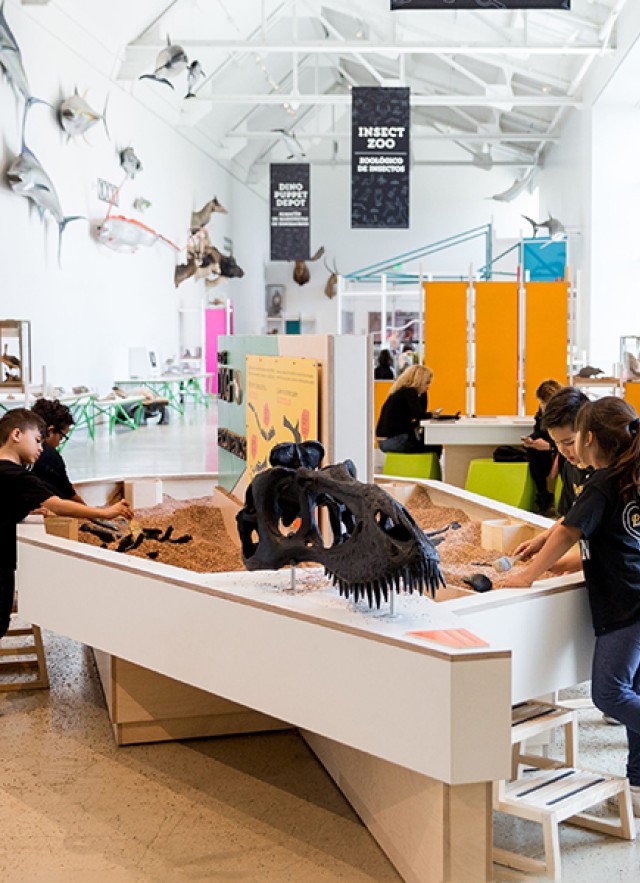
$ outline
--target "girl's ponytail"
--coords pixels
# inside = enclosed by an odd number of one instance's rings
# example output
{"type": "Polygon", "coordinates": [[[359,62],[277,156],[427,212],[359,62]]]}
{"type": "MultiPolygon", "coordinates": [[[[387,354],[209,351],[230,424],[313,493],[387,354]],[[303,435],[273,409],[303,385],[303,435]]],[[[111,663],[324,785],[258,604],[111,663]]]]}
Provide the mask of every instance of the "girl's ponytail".
{"type": "Polygon", "coordinates": [[[617,481],[621,495],[627,500],[640,495],[640,420],[635,410],[625,401],[616,397],[610,396],[584,404],[577,415],[577,427],[583,438],[588,431],[592,433],[601,449],[611,464],[611,476],[617,481]]]}

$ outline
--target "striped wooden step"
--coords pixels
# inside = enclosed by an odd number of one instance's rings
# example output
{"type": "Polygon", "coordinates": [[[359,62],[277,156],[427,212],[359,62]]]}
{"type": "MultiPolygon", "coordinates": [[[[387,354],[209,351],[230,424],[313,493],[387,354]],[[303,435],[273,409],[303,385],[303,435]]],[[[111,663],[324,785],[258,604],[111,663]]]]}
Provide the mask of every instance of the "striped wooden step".
{"type": "Polygon", "coordinates": [[[536,700],[520,703],[512,708],[512,718],[511,739],[513,747],[512,754],[512,778],[517,780],[523,766],[538,768],[570,767],[576,764],[578,748],[577,739],[578,732],[575,711],[565,707],[536,700]],[[549,732],[561,726],[564,731],[564,760],[557,761],[542,754],[532,754],[527,751],[527,740],[533,739],[549,732]]]}
{"type": "Polygon", "coordinates": [[[494,861],[506,866],[547,876],[554,881],[560,880],[561,868],[558,825],[564,821],[577,826],[629,840],[635,839],[635,827],[628,779],[571,767],[565,767],[541,771],[514,781],[498,783],[494,795],[494,810],[542,824],[543,829],[545,860],[538,860],[498,848],[494,848],[494,861]],[[602,802],[611,797],[618,797],[619,817],[611,820],[587,814],[583,811],[602,802]]]}
{"type": "Polygon", "coordinates": [[[43,642],[40,628],[35,625],[10,628],[6,635],[7,639],[25,639],[17,645],[14,640],[5,646],[0,646],[0,693],[5,692],[32,689],[48,689],[49,681],[43,642]],[[19,679],[15,678],[16,672],[24,676],[19,679]],[[32,642],[27,641],[32,637],[32,642]]]}

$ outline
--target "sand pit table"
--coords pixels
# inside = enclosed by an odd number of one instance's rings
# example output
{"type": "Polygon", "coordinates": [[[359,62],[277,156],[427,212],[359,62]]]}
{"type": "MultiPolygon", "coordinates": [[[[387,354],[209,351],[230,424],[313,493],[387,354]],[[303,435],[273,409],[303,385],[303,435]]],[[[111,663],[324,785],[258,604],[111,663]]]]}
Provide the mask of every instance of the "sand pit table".
{"type": "MultiPolygon", "coordinates": [[[[191,703],[211,700],[198,723],[211,732],[240,732],[290,725],[298,728],[406,881],[486,881],[491,879],[491,783],[510,774],[511,704],[588,679],[592,638],[585,589],[565,578],[540,583],[528,590],[503,590],[480,595],[452,587],[438,604],[417,596],[400,596],[395,619],[340,598],[316,568],[298,568],[296,588],[292,591],[289,571],[196,573],[141,557],[132,557],[45,534],[41,524],[20,527],[18,587],[21,615],[33,622],[97,648],[109,703],[137,716],[138,736],[165,728],[164,738],[188,736],[180,722],[180,696],[165,698],[162,688],[137,688],[137,675],[145,669],[186,686],[191,703]],[[479,646],[447,646],[442,636],[477,635],[479,646]],[[111,675],[114,658],[129,668],[118,684],[111,675]]],[[[465,513],[471,521],[506,521],[514,526],[545,526],[545,520],[434,482],[421,482],[432,503],[465,513]]],[[[164,481],[166,493],[178,498],[201,497],[214,481],[202,476],[164,481]]],[[[87,499],[106,498],[114,483],[82,488],[87,499]]],[[[233,524],[233,510],[221,500],[229,525],[233,524]]]]}

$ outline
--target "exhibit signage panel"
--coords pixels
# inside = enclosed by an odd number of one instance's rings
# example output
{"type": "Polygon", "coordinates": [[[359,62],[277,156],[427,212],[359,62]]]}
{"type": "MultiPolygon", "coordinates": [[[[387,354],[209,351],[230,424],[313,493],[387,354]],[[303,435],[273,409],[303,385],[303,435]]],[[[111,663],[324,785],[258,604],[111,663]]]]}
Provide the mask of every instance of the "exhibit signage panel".
{"type": "Polygon", "coordinates": [[[249,482],[259,473],[269,468],[269,453],[274,446],[283,442],[298,443],[318,439],[318,363],[312,359],[263,356],[246,354],[246,427],[247,449],[247,477],[249,482]]]}
{"type": "Polygon", "coordinates": [[[270,165],[271,199],[271,261],[283,261],[306,260],[310,257],[310,244],[309,186],[310,182],[309,163],[280,163],[270,165]]]}
{"type": "Polygon", "coordinates": [[[352,89],[352,170],[351,223],[352,228],[409,228],[409,155],[410,133],[410,90],[406,88],[357,87],[352,89]]]}
{"type": "Polygon", "coordinates": [[[526,9],[559,9],[570,10],[570,0],[391,0],[391,10],[419,9],[442,10],[473,9],[503,9],[507,10],[526,9]]]}

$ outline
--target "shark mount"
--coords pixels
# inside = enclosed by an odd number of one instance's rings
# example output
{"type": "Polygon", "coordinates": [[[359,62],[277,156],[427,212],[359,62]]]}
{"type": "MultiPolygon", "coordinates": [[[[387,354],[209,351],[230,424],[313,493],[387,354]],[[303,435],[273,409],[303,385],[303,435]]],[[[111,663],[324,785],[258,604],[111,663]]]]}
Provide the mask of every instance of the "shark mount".
{"type": "Polygon", "coordinates": [[[275,569],[303,562],[316,562],[324,566],[325,573],[339,589],[340,594],[356,602],[366,599],[370,607],[380,608],[382,599],[392,604],[396,593],[403,591],[434,594],[445,582],[439,566],[439,554],[427,535],[418,526],[408,511],[380,487],[357,481],[355,465],[350,460],[319,469],[325,450],[318,441],[277,444],[269,454],[270,468],[256,476],[247,489],[244,507],[236,516],[244,563],[248,570],[275,569]],[[330,545],[325,545],[319,526],[319,514],[325,509],[333,536],[330,545]]]}

